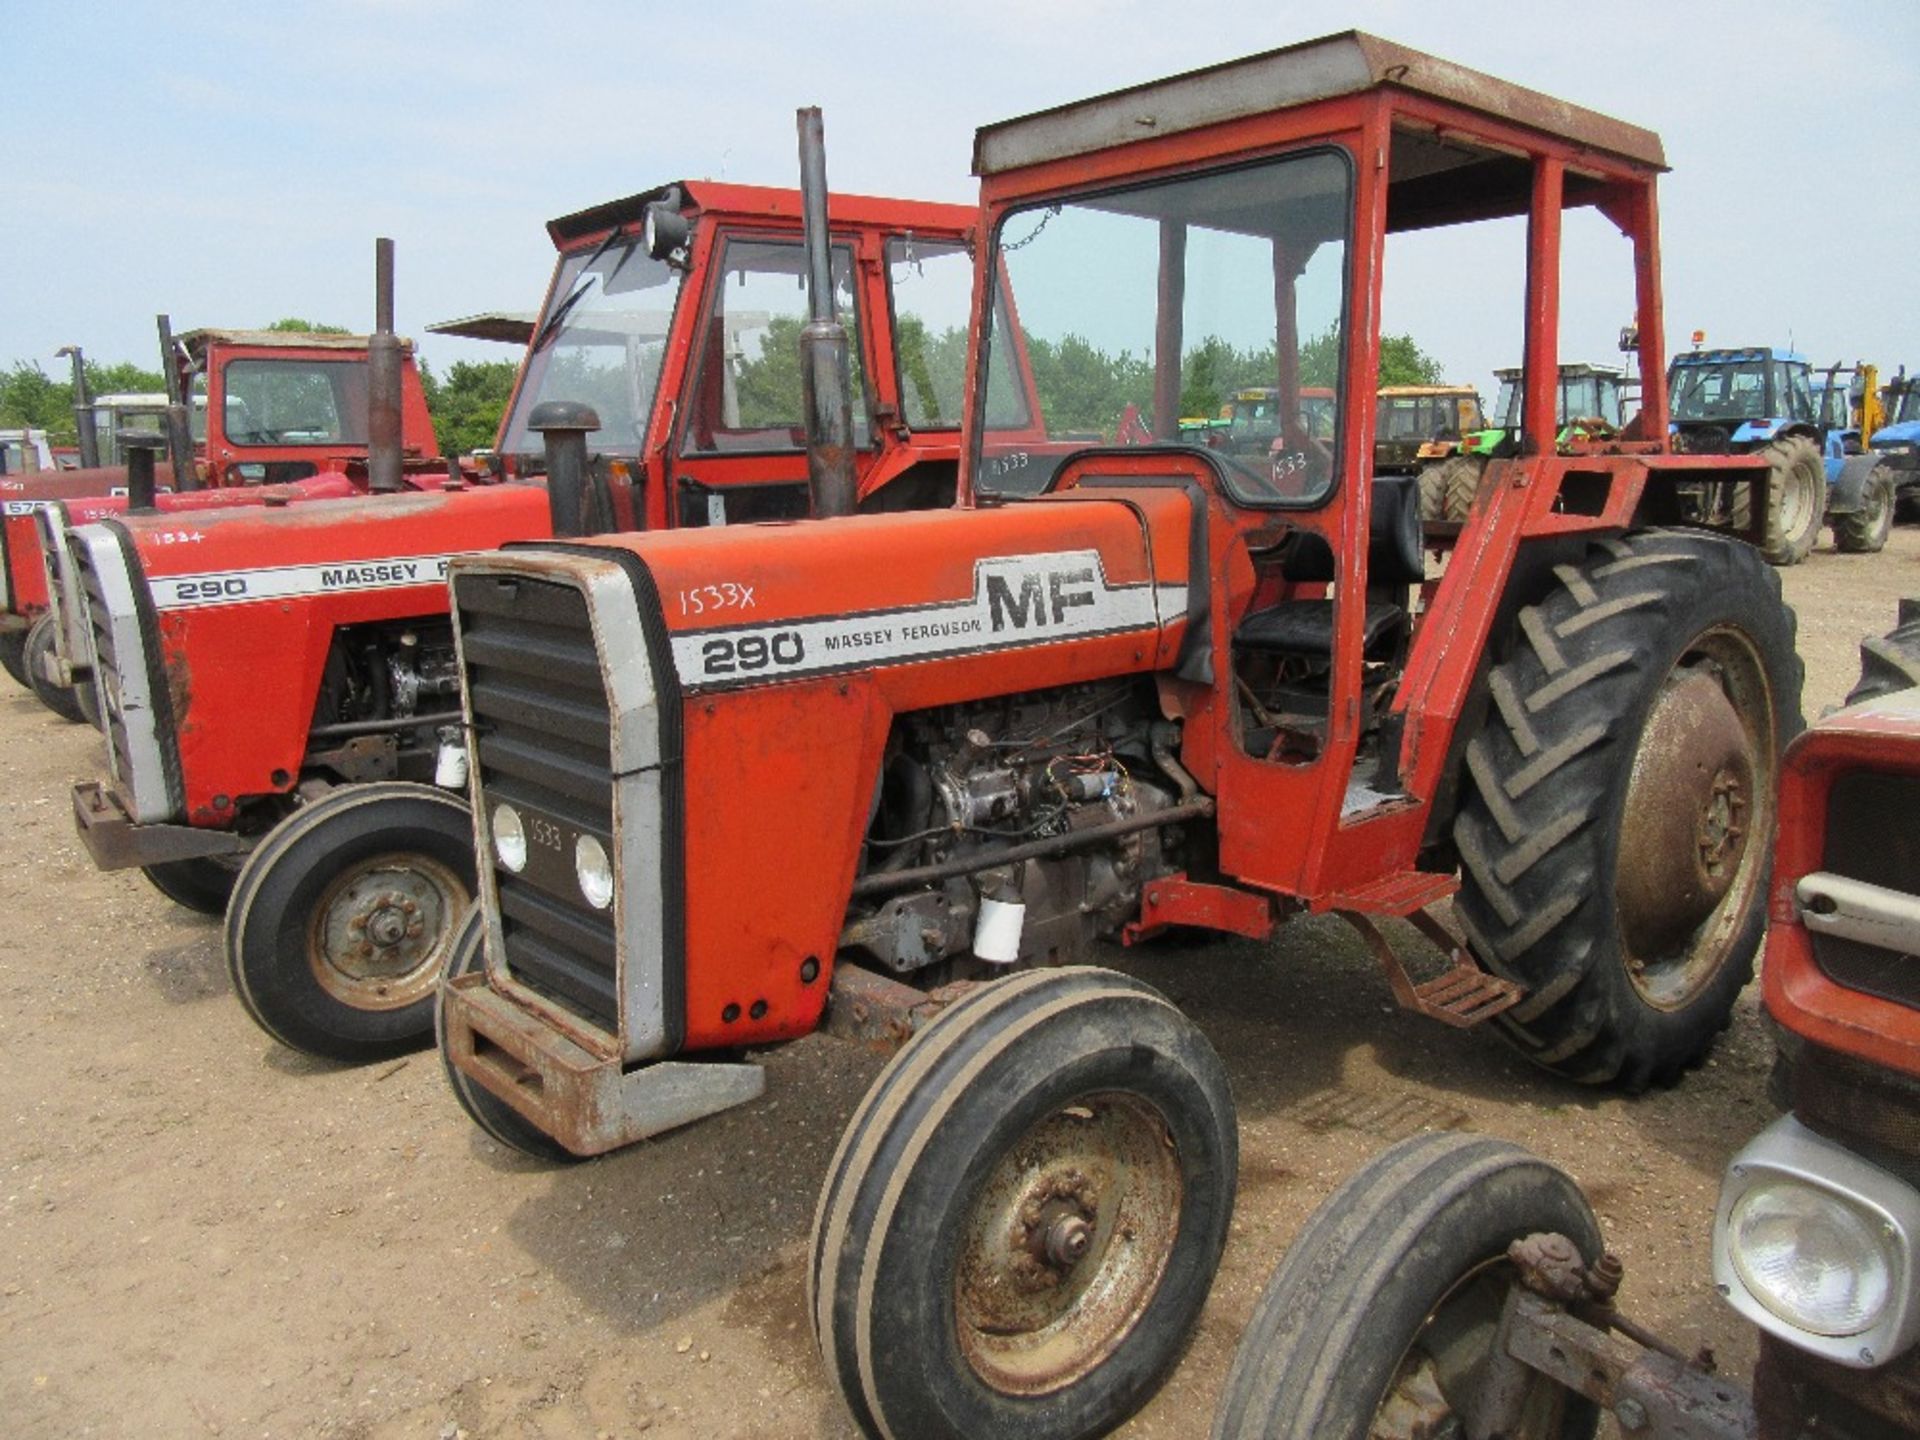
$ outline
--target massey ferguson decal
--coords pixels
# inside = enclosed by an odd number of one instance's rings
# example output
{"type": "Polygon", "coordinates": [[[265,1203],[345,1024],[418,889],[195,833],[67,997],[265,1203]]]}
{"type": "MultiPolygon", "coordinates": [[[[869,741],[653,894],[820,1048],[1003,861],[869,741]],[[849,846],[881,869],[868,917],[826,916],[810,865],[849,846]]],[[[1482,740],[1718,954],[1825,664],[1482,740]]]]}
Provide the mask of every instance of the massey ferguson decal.
{"type": "Polygon", "coordinates": [[[1185,586],[1109,585],[1098,552],[1089,550],[986,559],[976,562],[973,593],[970,599],[863,614],[684,632],[672,637],[674,665],[686,689],[709,689],[757,683],[773,676],[801,675],[1021,647],[1060,639],[1158,628],[1163,617],[1185,613],[1185,586]]]}
{"type": "Polygon", "coordinates": [[[155,578],[150,583],[154,606],[161,611],[364,590],[444,586],[450,556],[437,555],[331,564],[314,564],[155,578]]]}

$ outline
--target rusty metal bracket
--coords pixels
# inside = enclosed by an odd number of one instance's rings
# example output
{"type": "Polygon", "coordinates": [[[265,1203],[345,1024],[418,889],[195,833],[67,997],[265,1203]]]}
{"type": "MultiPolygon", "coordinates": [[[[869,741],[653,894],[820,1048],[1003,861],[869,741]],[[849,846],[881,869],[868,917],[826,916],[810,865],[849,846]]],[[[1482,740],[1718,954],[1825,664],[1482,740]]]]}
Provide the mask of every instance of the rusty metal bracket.
{"type": "Polygon", "coordinates": [[[572,1153],[585,1157],[600,1154],[749,1102],[765,1091],[765,1073],[757,1065],[711,1062],[663,1061],[624,1071],[617,1060],[590,1052],[489,987],[485,974],[477,971],[448,982],[440,993],[447,1057],[459,1072],[491,1092],[572,1153]]]}
{"type": "Polygon", "coordinates": [[[1509,1293],[1502,1321],[1503,1353],[1613,1412],[1623,1435],[1635,1440],[1755,1440],[1759,1432],[1751,1398],[1736,1386],[1660,1351],[1646,1350],[1582,1321],[1555,1302],[1517,1286],[1509,1293]]]}
{"type": "Polygon", "coordinates": [[[838,963],[833,969],[827,1008],[820,1029],[831,1035],[887,1054],[897,1049],[942,1011],[974,988],[978,982],[961,981],[929,991],[918,989],[855,965],[838,963]]]}
{"type": "Polygon", "coordinates": [[[115,870],[210,856],[245,853],[253,847],[253,839],[225,830],[161,823],[140,824],[132,820],[109,789],[98,780],[74,783],[71,794],[76,827],[80,840],[99,869],[115,870]]]}
{"type": "Polygon", "coordinates": [[[1457,1028],[1469,1028],[1510,1008],[1526,995],[1525,987],[1482,970],[1462,945],[1425,910],[1414,911],[1407,917],[1421,933],[1450,954],[1453,963],[1445,973],[1424,982],[1415,982],[1386,938],[1368,917],[1345,909],[1334,912],[1356,930],[1380,964],[1399,1006],[1457,1028]]]}
{"type": "Polygon", "coordinates": [[[1123,927],[1122,942],[1131,945],[1170,925],[1187,924],[1258,939],[1269,938],[1275,927],[1273,898],[1250,891],[1189,880],[1185,874],[1176,874],[1149,881],[1143,891],[1139,919],[1123,927]]]}

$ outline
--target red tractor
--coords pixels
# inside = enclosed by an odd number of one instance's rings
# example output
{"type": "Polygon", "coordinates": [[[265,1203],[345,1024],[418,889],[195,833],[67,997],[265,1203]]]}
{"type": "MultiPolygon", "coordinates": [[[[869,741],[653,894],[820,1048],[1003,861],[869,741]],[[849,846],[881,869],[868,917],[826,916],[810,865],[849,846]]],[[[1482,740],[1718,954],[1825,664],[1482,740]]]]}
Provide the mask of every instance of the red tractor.
{"type": "Polygon", "coordinates": [[[905,1044],[856,1113],[825,1181],[807,1276],[820,1353],[863,1433],[913,1437],[1103,1434],[1145,1399],[1188,1335],[1226,1238],[1237,1162],[1232,1104],[1218,1059],[1179,1011],[1131,978],[1080,964],[1101,936],[1141,942],[1179,926],[1264,938],[1292,914],[1337,912],[1371,941],[1404,1005],[1460,1025],[1490,1019],[1533,1061],[1576,1080],[1635,1088],[1676,1080],[1723,1029],[1761,938],[1778,756],[1801,722],[1793,617],[1749,537],[1680,527],[1683,482],[1767,483],[1764,460],[1670,453],[1662,369],[1654,134],[1404,48],[1350,32],[984,128],[974,150],[982,187],[961,503],[951,510],[532,544],[450,566],[481,875],[440,999],[442,1057],[462,1106],[497,1141],[550,1158],[594,1155],[751,1100],[765,1085],[751,1052],[822,1028],[905,1044]],[[1373,476],[1381,282],[1396,232],[1528,216],[1525,422],[1520,453],[1492,461],[1437,580],[1427,572],[1414,477],[1373,476]],[[1632,243],[1646,398],[1640,423],[1574,457],[1554,448],[1561,214],[1593,206],[1632,243]],[[1248,458],[1179,431],[1185,356],[1220,344],[1273,355],[1280,443],[1248,458]],[[1043,348],[1115,375],[1150,444],[1103,444],[1075,386],[1037,363],[1043,348]],[[1300,351],[1331,335],[1339,360],[1331,441],[1306,432],[1300,351]],[[1016,337],[1036,356],[1035,441],[993,434],[1016,337]],[[1439,977],[1412,980],[1376,926],[1411,918],[1452,956],[1439,977]],[[1453,895],[1468,937],[1456,943],[1427,909],[1453,895]]]}
{"type": "MultiPolygon", "coordinates": [[[[177,459],[155,468],[156,508],[168,512],[353,495],[369,488],[371,353],[384,341],[396,350],[399,420],[397,445],[408,469],[444,472],[409,342],[392,337],[196,329],[173,343],[163,316],[162,329],[172,390],[186,397],[206,396],[204,438],[195,444],[189,480],[176,486],[177,459]]],[[[72,688],[86,677],[49,608],[57,583],[58,549],[43,550],[40,515],[65,503],[74,524],[125,510],[128,469],[122,464],[0,481],[5,513],[0,519],[0,584],[4,585],[4,610],[0,610],[0,664],[66,719],[82,719],[84,699],[72,688]]]]}
{"type": "MultiPolygon", "coordinates": [[[[79,832],[102,868],[138,866],[173,899],[227,919],[226,946],[237,993],[262,1027],[292,1047],[350,1060],[386,1054],[430,1038],[433,987],[475,883],[446,576],[448,556],[555,534],[545,486],[508,483],[348,501],[295,500],[241,511],[121,516],[72,532],[66,548],[85,607],[108,736],[107,774],[74,789],[79,832]]],[[[808,494],[797,342],[805,305],[798,197],[790,191],[697,182],[658,189],[552,222],[559,261],[500,435],[503,468],[520,477],[539,470],[542,405],[590,399],[599,411],[591,479],[564,529],[700,529],[805,514],[808,494]]],[[[974,212],[962,207],[837,195],[833,202],[833,282],[858,336],[858,418],[849,445],[862,510],[951,503],[955,488],[974,212]]],[[[718,581],[675,598],[686,613],[730,614],[754,598],[718,581]]],[[[1013,397],[1014,424],[1032,408],[1025,390],[1013,397]]]]}
{"type": "Polygon", "coordinates": [[[1591,1207],[1569,1176],[1519,1148],[1484,1136],[1430,1133],[1386,1150],[1319,1207],[1276,1270],[1246,1332],[1215,1421],[1215,1440],[1357,1440],[1376,1435],[1591,1436],[1604,1410],[1625,1434],[1716,1440],[1889,1439],[1920,1434],[1920,987],[1914,976],[1920,921],[1920,602],[1904,602],[1898,629],[1863,646],[1863,675],[1846,708],[1817,722],[1784,752],[1762,998],[1781,1045],[1775,1086],[1786,1113],[1734,1155],[1722,1183],[1713,1236],[1715,1289],[1761,1331],[1751,1394],[1630,1322],[1616,1303],[1623,1267],[1605,1251],[1591,1207]]]}

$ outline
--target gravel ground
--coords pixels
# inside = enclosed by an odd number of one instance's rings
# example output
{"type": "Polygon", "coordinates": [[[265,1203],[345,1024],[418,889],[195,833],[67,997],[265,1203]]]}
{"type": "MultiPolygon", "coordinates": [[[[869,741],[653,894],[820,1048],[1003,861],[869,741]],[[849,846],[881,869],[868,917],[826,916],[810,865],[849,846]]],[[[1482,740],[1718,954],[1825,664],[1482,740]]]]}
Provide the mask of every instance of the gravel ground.
{"type": "MultiPolygon", "coordinates": [[[[852,1437],[817,1364],[804,1318],[801,1268],[814,1199],[837,1136],[880,1061],[819,1038],[771,1055],[763,1102],[593,1164],[555,1172],[484,1141],[452,1105],[432,1053],[360,1070],[322,1064],[282,1051],[251,1026],[229,992],[216,925],[173,908],[134,874],[96,874],[73,836],[66,785],[93,767],[94,740],[0,681],[0,812],[13,858],[0,874],[0,1081],[6,1099],[0,1204],[0,1412],[11,1435],[431,1437],[852,1437]]],[[[1746,1376],[1754,1347],[1709,1285],[1707,1233],[1722,1164],[1772,1114],[1763,1094],[1771,1055],[1751,989],[1708,1064],[1677,1089],[1631,1101],[1564,1085],[1527,1068],[1490,1034],[1453,1032],[1394,1010],[1384,983],[1337,921],[1292,924],[1273,942],[1107,957],[1166,989],[1199,1020],[1227,1062],[1239,1107],[1243,1154],[1239,1207],[1223,1269],[1185,1360],[1164,1392],[1121,1433],[1134,1438],[1203,1435],[1239,1333],[1273,1264],[1315,1203],[1381,1146],[1425,1127],[1465,1128],[1519,1140],[1565,1166],[1584,1184],[1628,1270],[1622,1307],[1688,1350],[1711,1345],[1730,1375],[1746,1376]]],[[[1890,625],[1896,596],[1920,593],[1920,530],[1904,528],[1877,558],[1819,553],[1784,577],[1799,616],[1810,715],[1838,702],[1854,677],[1857,638],[1890,625]]]]}

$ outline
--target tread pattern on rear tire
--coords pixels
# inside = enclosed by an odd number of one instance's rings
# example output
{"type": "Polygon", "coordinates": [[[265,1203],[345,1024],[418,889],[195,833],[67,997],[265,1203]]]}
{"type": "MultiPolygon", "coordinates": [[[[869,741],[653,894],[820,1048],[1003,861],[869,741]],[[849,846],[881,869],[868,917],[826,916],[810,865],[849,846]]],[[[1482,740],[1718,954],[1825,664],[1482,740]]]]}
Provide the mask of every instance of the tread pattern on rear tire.
{"type": "Polygon", "coordinates": [[[1475,497],[1486,462],[1482,456],[1456,454],[1444,460],[1427,466],[1421,470],[1418,481],[1421,521],[1426,522],[1459,522],[1465,520],[1475,497]]]}
{"type": "MultiPolygon", "coordinates": [[[[1664,1034],[1660,1054],[1626,1042],[1638,1014],[1625,1008],[1605,967],[1625,971],[1611,898],[1617,837],[1631,759],[1657,688],[1646,676],[1664,677],[1697,631],[1694,617],[1737,618],[1769,665],[1779,747],[1798,730],[1802,666],[1793,649],[1794,615],[1780,600],[1780,580],[1744,542],[1702,533],[1652,530],[1608,540],[1587,564],[1556,566],[1559,588],[1520,614],[1514,651],[1489,673],[1489,719],[1466,749],[1467,791],[1453,829],[1464,881],[1455,909],[1481,962],[1493,973],[1529,986],[1530,994],[1497,1021],[1506,1037],[1536,1063],[1583,1083],[1619,1083],[1631,1091],[1671,1081],[1702,1057],[1729,1016],[1721,1012],[1697,1035],[1664,1034]]],[[[1765,917],[1764,886],[1751,900],[1745,936],[1727,962],[1741,977],[1724,993],[1726,1007],[1748,975],[1765,917]]]]}
{"type": "Polygon", "coordinates": [[[1846,697],[1845,704],[1852,705],[1920,685],[1920,599],[1907,599],[1900,602],[1899,623],[1885,635],[1862,640],[1860,647],[1861,670],[1859,680],[1846,697]]]}
{"type": "MultiPolygon", "coordinates": [[[[1774,440],[1757,452],[1767,458],[1770,466],[1768,511],[1760,551],[1771,565],[1786,566],[1800,563],[1810,554],[1818,537],[1824,515],[1826,494],[1824,462],[1816,443],[1801,434],[1774,440]],[[1789,490],[1798,488],[1808,514],[1796,532],[1789,535],[1783,526],[1789,490]]],[[[1744,532],[1751,525],[1752,485],[1736,483],[1731,505],[1731,524],[1744,532]]]]}

